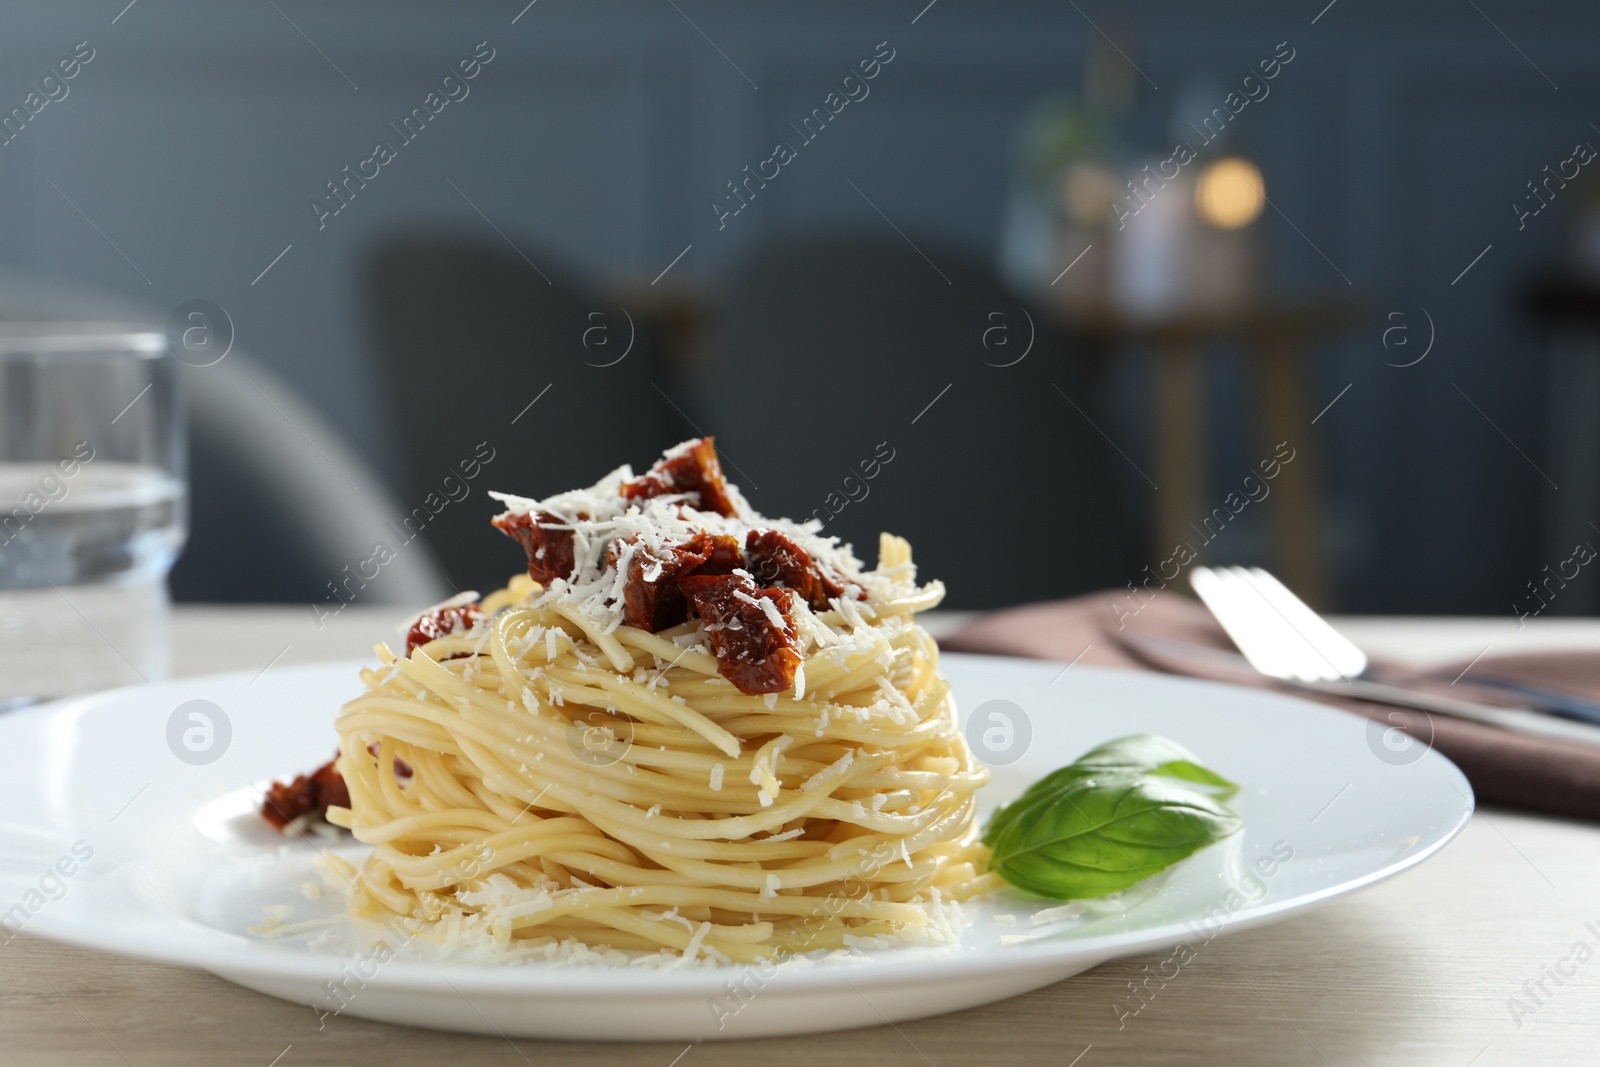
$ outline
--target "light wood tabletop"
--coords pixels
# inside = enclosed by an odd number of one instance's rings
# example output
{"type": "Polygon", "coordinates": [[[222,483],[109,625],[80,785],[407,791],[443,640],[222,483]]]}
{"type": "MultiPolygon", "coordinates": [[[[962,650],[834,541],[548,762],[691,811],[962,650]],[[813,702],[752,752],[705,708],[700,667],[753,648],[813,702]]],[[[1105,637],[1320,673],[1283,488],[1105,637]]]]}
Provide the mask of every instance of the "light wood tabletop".
{"type": "MultiPolygon", "coordinates": [[[[1453,1067],[1596,1062],[1600,1052],[1600,826],[1497,810],[1479,811],[1460,838],[1415,870],[1280,923],[1217,938],[1150,994],[1137,1016],[1118,1017],[1131,998],[1129,985],[1168,953],[1111,962],[1035,993],[961,1013],[853,1032],[723,1044],[589,1044],[484,1038],[401,1028],[345,1016],[321,1018],[312,1009],[251,992],[209,975],[19,936],[0,948],[0,1064],[228,1065],[291,1067],[312,1064],[638,1065],[642,1067],[710,1067],[715,1064],[810,1065],[836,1063],[928,1065],[1052,1063],[1064,1067],[1110,1067],[1123,1064],[1435,1064],[1453,1067]]],[[[304,608],[186,608],[175,616],[176,673],[274,669],[287,664],[363,655],[375,640],[392,636],[396,611],[350,608],[319,630],[304,608]]],[[[1370,651],[1425,660],[1543,647],[1600,647],[1600,622],[1451,620],[1349,620],[1336,623],[1370,651]]]]}

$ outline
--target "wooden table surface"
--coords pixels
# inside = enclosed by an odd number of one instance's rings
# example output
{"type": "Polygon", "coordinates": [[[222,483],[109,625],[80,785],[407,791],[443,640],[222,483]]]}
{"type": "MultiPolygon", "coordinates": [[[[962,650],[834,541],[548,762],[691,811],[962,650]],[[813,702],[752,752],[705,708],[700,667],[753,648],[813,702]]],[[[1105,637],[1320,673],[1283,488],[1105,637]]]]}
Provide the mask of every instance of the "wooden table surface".
{"type": "MultiPolygon", "coordinates": [[[[1128,983],[1166,953],[1109,963],[1037,992],[958,1014],[859,1031],[738,1043],[606,1045],[474,1037],[401,1028],[344,1016],[320,1020],[312,1009],[256,994],[206,974],[19,937],[0,948],[0,1064],[228,1065],[294,1067],[309,1064],[639,1065],[643,1067],[865,1063],[921,1067],[1046,1063],[1074,1067],[1149,1063],[1259,1065],[1435,1064],[1453,1067],[1600,1062],[1600,838],[1600,826],[1489,809],[1478,813],[1459,839],[1417,869],[1279,924],[1218,938],[1157,993],[1140,1013],[1120,1025],[1113,1005],[1128,1003],[1128,983]],[[1513,996],[1532,1009],[1513,1013],[1513,996]]],[[[245,669],[360,655],[393,629],[394,611],[349,609],[319,632],[305,609],[180,609],[175,623],[178,674],[245,669]]],[[[1600,622],[1534,620],[1521,630],[1503,620],[1341,620],[1341,628],[1372,651],[1427,660],[1548,646],[1600,648],[1600,622]]]]}

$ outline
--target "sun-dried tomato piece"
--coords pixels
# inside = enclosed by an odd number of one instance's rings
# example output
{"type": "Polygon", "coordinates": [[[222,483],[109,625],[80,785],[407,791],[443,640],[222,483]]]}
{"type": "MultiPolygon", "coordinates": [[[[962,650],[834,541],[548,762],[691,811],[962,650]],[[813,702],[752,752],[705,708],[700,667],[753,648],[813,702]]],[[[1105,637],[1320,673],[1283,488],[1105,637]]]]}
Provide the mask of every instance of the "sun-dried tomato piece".
{"type": "Polygon", "coordinates": [[[318,768],[309,775],[299,775],[291,782],[274,782],[266,793],[260,812],[267,822],[280,830],[298,818],[312,812],[325,817],[329,806],[350,807],[350,798],[346,784],[336,768],[334,759],[318,768]]]}
{"type": "MultiPolygon", "coordinates": [[[[687,617],[687,603],[679,587],[679,579],[694,574],[728,574],[743,563],[737,539],[730,536],[706,534],[702,532],[683,542],[666,546],[664,556],[642,547],[634,553],[629,564],[623,599],[623,615],[625,624],[655,632],[682,623],[687,617]]],[[[617,566],[621,542],[608,548],[608,565],[617,566]]]]}
{"type": "Polygon", "coordinates": [[[347,786],[336,766],[336,760],[329,762],[313,772],[311,777],[317,788],[317,807],[319,814],[325,816],[329,806],[350,807],[351,800],[347,786]]]}
{"type": "Polygon", "coordinates": [[[575,566],[573,529],[567,528],[550,528],[564,526],[563,519],[549,512],[540,510],[537,514],[504,514],[492,520],[494,526],[520,543],[527,553],[529,574],[535,581],[547,586],[554,580],[569,578],[575,566]]]}
{"type": "Polygon", "coordinates": [[[743,693],[753,695],[782,692],[790,688],[802,660],[796,646],[796,632],[791,613],[793,595],[786,589],[759,587],[747,576],[733,575],[693,575],[680,580],[679,585],[692,610],[704,621],[720,673],[743,693]],[[775,623],[762,603],[769,602],[779,616],[775,623]]]}
{"type": "Polygon", "coordinates": [[[782,586],[792,590],[817,610],[828,608],[830,598],[841,596],[846,589],[842,576],[818,563],[795,541],[779,531],[759,528],[748,533],[745,544],[746,567],[756,579],[764,584],[782,586]]]}
{"type": "Polygon", "coordinates": [[[267,791],[259,814],[270,824],[280,830],[289,823],[310,811],[316,806],[316,786],[308,776],[299,775],[290,783],[274,782],[267,791]]]}
{"type": "Polygon", "coordinates": [[[743,566],[744,562],[738,541],[735,537],[724,535],[708,535],[703,535],[710,543],[710,551],[705,561],[697,567],[694,574],[715,575],[729,574],[743,566]]]}
{"type": "Polygon", "coordinates": [[[470,630],[475,623],[486,618],[485,613],[478,604],[468,604],[460,606],[439,608],[423,615],[414,623],[407,635],[405,655],[409,656],[417,648],[439,637],[470,630]]]}
{"type": "Polygon", "coordinates": [[[700,510],[715,512],[727,517],[734,517],[738,511],[727,489],[727,483],[716,452],[714,438],[709,436],[695,441],[675,455],[660,460],[643,476],[620,487],[620,495],[627,500],[643,499],[670,494],[696,495],[700,510]]]}

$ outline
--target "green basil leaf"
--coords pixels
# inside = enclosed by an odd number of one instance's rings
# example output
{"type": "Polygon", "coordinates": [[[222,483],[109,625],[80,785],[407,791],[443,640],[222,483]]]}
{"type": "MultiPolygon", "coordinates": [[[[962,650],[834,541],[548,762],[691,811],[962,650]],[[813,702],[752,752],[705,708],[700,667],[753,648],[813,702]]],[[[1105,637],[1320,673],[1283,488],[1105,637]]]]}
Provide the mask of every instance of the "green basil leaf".
{"type": "Polygon", "coordinates": [[[1030,811],[1048,803],[1063,787],[1084,776],[1073,765],[1058,769],[1032,785],[1015,801],[996,810],[991,816],[983,834],[983,842],[992,846],[995,838],[1012,822],[1026,817],[1030,811]]]}
{"type": "Polygon", "coordinates": [[[1144,773],[1190,781],[1235,792],[1239,786],[1199,764],[1194,754],[1171,740],[1157,735],[1144,734],[1121,738],[1099,746],[1080,757],[1073,766],[1085,771],[1144,773]]]}
{"type": "Polygon", "coordinates": [[[984,835],[991,848],[990,867],[1013,885],[1050,898],[1068,899],[1097,897],[1132,886],[1239,830],[1242,820],[1204,793],[1149,774],[1110,773],[1058,779],[1048,795],[984,835]]]}
{"type": "Polygon", "coordinates": [[[1063,785],[1083,777],[1098,774],[1148,774],[1187,781],[1216,788],[1222,797],[1230,796],[1239,789],[1236,784],[1199,764],[1195,756],[1177,743],[1157,735],[1143,734],[1116,739],[1090,750],[1069,766],[1061,768],[1030,786],[1017,800],[995,812],[985,830],[983,840],[992,846],[994,837],[1009,823],[1052,799],[1063,785]]]}

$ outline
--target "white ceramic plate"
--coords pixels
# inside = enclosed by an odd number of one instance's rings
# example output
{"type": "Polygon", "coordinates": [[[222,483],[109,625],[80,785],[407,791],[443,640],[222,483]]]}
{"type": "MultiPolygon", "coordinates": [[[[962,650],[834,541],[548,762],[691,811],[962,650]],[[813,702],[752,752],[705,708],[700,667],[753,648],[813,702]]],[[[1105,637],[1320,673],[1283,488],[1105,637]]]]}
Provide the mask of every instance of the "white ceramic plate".
{"type": "MultiPolygon", "coordinates": [[[[1281,695],[1161,676],[952,654],[943,659],[977,749],[994,766],[983,815],[1035,779],[1106,739],[1138,732],[1166,734],[1245,787],[1238,799],[1245,830],[1168,872],[1138,903],[1114,913],[1051,921],[1050,903],[1011,894],[965,906],[966,927],[957,946],[890,948],[773,971],[711,966],[672,971],[546,964],[491,966],[360,958],[254,936],[268,905],[293,905],[296,919],[339,913],[336,894],[307,899],[316,843],[285,840],[261,824],[251,811],[261,782],[317,765],[332,753],[334,711],[357,687],[354,662],[199,678],[108,692],[0,717],[0,940],[21,932],[199,968],[274,996],[383,1021],[524,1037],[694,1040],[840,1029],[921,1017],[987,1003],[1056,982],[1111,958],[1186,945],[1193,952],[1218,932],[1273,921],[1401,871],[1437,851],[1461,829],[1473,809],[1470,788],[1455,766],[1429,749],[1396,750],[1361,718],[1281,695]]],[[[345,838],[335,849],[357,859],[363,850],[345,838]]]]}

